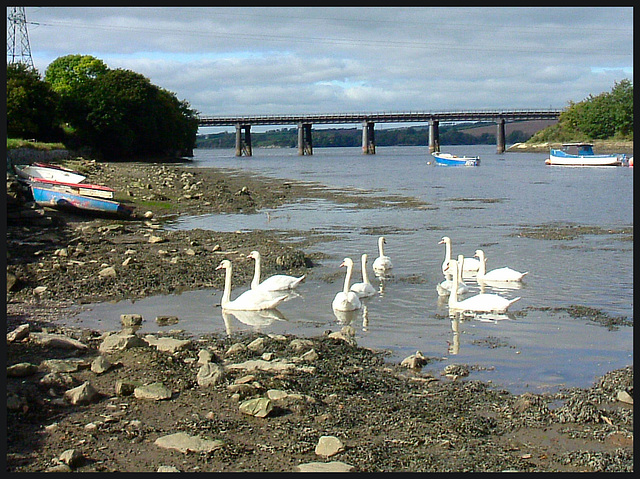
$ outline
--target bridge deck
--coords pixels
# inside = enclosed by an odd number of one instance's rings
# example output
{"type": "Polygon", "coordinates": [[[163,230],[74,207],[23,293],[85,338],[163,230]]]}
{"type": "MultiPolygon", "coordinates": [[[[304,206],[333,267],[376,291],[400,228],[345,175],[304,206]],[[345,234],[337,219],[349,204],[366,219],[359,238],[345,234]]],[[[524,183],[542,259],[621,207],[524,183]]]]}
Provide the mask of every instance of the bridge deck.
{"type": "Polygon", "coordinates": [[[377,123],[425,122],[440,121],[497,121],[501,120],[510,121],[539,120],[558,119],[562,110],[551,109],[547,110],[490,110],[435,112],[397,112],[326,114],[292,115],[225,116],[199,116],[199,126],[230,126],[238,124],[255,125],[274,125],[308,123],[315,124],[332,124],[372,122],[377,123]]]}

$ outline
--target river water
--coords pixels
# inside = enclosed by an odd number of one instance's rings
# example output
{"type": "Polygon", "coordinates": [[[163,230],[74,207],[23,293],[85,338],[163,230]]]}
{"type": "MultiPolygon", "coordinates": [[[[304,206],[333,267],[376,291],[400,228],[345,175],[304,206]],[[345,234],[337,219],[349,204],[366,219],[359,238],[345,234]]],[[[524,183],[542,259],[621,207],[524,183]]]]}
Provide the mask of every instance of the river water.
{"type": "MultiPolygon", "coordinates": [[[[426,366],[440,372],[446,364],[466,364],[472,367],[471,378],[485,380],[516,393],[590,386],[598,375],[633,363],[633,327],[623,325],[614,331],[583,318],[574,318],[557,309],[575,305],[598,309],[606,314],[633,319],[633,240],[615,230],[633,227],[633,169],[625,167],[601,168],[569,168],[545,166],[545,153],[497,153],[494,145],[442,146],[443,152],[481,156],[480,167],[436,167],[426,147],[378,147],[375,155],[362,155],[360,148],[316,148],[311,156],[297,156],[297,149],[255,149],[252,157],[235,157],[232,149],[196,150],[192,167],[213,167],[254,172],[259,175],[319,183],[336,190],[360,190],[362,195],[415,197],[427,204],[419,208],[381,207],[368,210],[324,200],[303,201],[250,215],[222,214],[180,218],[166,225],[166,229],[208,229],[222,231],[265,229],[281,232],[300,230],[337,236],[337,240],[314,244],[313,250],[329,254],[298,289],[300,296],[278,306],[279,316],[223,315],[219,305],[222,291],[206,290],[122,302],[93,304],[77,318],[86,326],[106,330],[118,329],[120,313],[141,313],[146,319],[141,332],[163,331],[152,319],[160,315],[177,315],[181,320],[174,326],[196,335],[244,330],[312,336],[350,324],[355,328],[358,345],[391,351],[388,361],[399,361],[417,351],[438,360],[426,366]],[[473,256],[476,249],[484,249],[490,269],[506,266],[528,273],[520,289],[485,288],[485,292],[520,298],[507,317],[466,317],[461,320],[449,318],[447,305],[437,295],[436,286],[443,278],[444,245],[437,244],[444,235],[451,237],[453,255],[473,256]],[[344,257],[351,257],[355,263],[353,282],[360,281],[360,254],[369,254],[369,277],[379,292],[353,315],[335,316],[330,302],[343,285],[345,269],[338,267],[344,257]],[[563,228],[571,226],[592,227],[605,234],[582,234],[571,240],[540,239],[517,234],[531,228],[563,228]],[[377,240],[380,233],[386,237],[385,253],[392,258],[393,276],[382,281],[374,275],[370,265],[378,255],[377,240]]],[[[471,278],[464,278],[474,295],[481,287],[471,278]]],[[[235,284],[232,298],[249,286],[235,284]]]]}

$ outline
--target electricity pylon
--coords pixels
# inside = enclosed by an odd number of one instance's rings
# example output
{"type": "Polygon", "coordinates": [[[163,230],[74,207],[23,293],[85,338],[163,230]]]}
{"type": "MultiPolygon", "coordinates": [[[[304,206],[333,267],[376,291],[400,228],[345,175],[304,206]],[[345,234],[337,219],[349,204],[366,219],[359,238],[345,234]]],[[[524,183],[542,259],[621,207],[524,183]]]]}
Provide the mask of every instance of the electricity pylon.
{"type": "Polygon", "coordinates": [[[8,15],[7,30],[7,64],[23,63],[35,70],[32,58],[27,28],[26,16],[24,7],[10,7],[8,15]]]}

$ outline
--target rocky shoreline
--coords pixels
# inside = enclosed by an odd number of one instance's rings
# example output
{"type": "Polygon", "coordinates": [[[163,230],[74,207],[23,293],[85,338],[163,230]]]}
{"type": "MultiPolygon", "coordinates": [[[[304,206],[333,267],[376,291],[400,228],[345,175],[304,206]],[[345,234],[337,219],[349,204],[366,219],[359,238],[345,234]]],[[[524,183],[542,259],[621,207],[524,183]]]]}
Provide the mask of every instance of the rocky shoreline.
{"type": "MultiPolygon", "coordinates": [[[[103,163],[77,159],[65,163],[86,173],[89,182],[114,186],[121,200],[134,204],[139,215],[127,221],[81,217],[41,209],[22,201],[20,190],[8,177],[7,290],[7,472],[151,472],[162,471],[207,472],[345,471],[364,472],[633,471],[633,366],[610,372],[587,389],[572,389],[553,394],[512,394],[468,378],[468,365],[460,364],[434,374],[425,371],[430,359],[417,353],[399,364],[385,363],[384,353],[358,347],[349,327],[311,338],[248,333],[192,338],[179,330],[179,318],[157,317],[156,321],[178,321],[175,330],[160,334],[138,334],[136,315],[121,315],[122,330],[103,332],[64,327],[59,323],[71,304],[134,298],[209,287],[222,289],[222,276],[214,270],[222,257],[234,260],[234,282],[248,283],[254,263],[245,256],[254,248],[265,252],[264,273],[311,274],[322,256],[305,254],[305,249],[316,240],[311,234],[293,244],[271,232],[163,231],[161,222],[180,214],[203,214],[215,212],[253,212],[300,198],[325,195],[339,201],[353,201],[356,196],[295,182],[253,177],[239,172],[189,168],[189,164],[103,163]]],[[[398,198],[407,207],[421,206],[398,198]]]]}

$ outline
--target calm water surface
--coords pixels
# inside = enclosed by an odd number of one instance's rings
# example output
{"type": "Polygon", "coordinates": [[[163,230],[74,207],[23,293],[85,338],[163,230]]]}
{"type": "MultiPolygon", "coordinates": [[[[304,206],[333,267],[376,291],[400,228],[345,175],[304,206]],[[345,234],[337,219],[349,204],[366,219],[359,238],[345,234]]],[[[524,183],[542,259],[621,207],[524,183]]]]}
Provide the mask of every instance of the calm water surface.
{"type": "MultiPolygon", "coordinates": [[[[266,229],[277,231],[302,230],[337,235],[338,240],[316,244],[312,249],[329,255],[298,289],[300,296],[279,306],[279,315],[223,315],[219,306],[222,292],[212,289],[131,301],[91,305],[77,317],[84,326],[107,330],[118,329],[120,313],[141,313],[146,320],[141,331],[162,331],[153,319],[160,315],[177,315],[180,323],[167,328],[181,328],[195,335],[245,330],[313,336],[349,324],[355,327],[358,345],[391,350],[390,361],[398,361],[419,350],[426,356],[443,359],[426,366],[440,372],[447,363],[475,365],[471,378],[486,380],[517,393],[575,386],[587,387],[601,374],[633,363],[633,327],[624,326],[614,332],[587,320],[570,318],[565,312],[541,310],[579,305],[598,309],[610,315],[633,318],[633,242],[627,239],[633,234],[586,234],[571,240],[542,240],[517,235],[524,228],[544,225],[597,227],[607,230],[633,226],[633,168],[565,168],[544,166],[545,154],[521,153],[496,154],[494,146],[443,146],[443,152],[481,155],[480,167],[440,167],[433,165],[427,147],[378,147],[375,155],[363,156],[359,148],[316,148],[312,156],[297,156],[297,149],[256,149],[252,157],[235,158],[233,150],[196,150],[193,167],[215,167],[254,172],[259,175],[319,183],[334,189],[361,189],[363,194],[377,196],[400,195],[421,199],[428,207],[415,209],[389,207],[363,210],[325,200],[304,201],[250,215],[228,214],[180,218],[166,225],[167,229],[208,229],[222,231],[266,229]],[[445,303],[437,297],[436,286],[441,280],[445,246],[437,244],[443,235],[451,236],[453,253],[472,256],[478,247],[485,251],[490,269],[506,266],[529,273],[520,289],[484,289],[510,298],[521,296],[511,309],[526,313],[497,318],[480,317],[451,320],[445,303]],[[360,281],[360,254],[369,254],[369,277],[380,293],[364,302],[365,308],[350,316],[336,316],[330,307],[334,294],[343,288],[344,270],[338,266],[346,255],[355,261],[353,282],[360,281]],[[393,277],[382,281],[374,276],[370,266],[377,254],[377,237],[381,231],[387,238],[385,253],[393,259],[393,277]]],[[[471,278],[465,280],[474,293],[481,289],[471,278]]],[[[232,298],[249,287],[235,284],[232,298]]]]}

